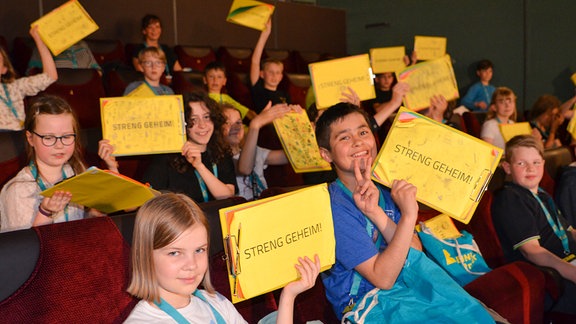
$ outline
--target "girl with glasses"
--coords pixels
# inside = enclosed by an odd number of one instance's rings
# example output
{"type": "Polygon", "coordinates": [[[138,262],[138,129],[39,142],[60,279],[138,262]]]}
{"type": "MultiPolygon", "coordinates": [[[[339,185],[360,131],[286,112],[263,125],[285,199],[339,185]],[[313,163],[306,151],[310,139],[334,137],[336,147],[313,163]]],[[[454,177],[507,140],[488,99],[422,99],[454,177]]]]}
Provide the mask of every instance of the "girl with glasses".
{"type": "MultiPolygon", "coordinates": [[[[12,179],[3,187],[0,193],[0,232],[9,231],[47,224],[81,219],[89,215],[97,216],[104,215],[94,209],[86,213],[84,207],[70,202],[72,195],[68,192],[57,191],[50,199],[39,194],[59,182],[82,172],[86,170],[82,157],[82,150],[78,136],[79,127],[76,116],[68,103],[60,97],[52,96],[44,96],[37,99],[31,107],[24,123],[26,138],[27,153],[29,163],[12,179]]],[[[110,166],[116,162],[109,158],[103,159],[110,166]]]]}

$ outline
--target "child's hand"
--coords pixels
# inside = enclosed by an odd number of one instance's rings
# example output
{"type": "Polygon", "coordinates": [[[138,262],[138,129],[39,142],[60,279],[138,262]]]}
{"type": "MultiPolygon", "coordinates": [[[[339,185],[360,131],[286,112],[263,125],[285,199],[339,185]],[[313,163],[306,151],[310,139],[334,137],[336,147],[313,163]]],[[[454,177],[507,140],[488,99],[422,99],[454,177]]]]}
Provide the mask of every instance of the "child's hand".
{"type": "Polygon", "coordinates": [[[52,197],[44,197],[41,203],[41,208],[46,211],[54,213],[57,213],[63,210],[70,201],[72,196],[71,192],[63,191],[56,191],[52,197]]]}
{"type": "Polygon", "coordinates": [[[485,102],[481,101],[475,103],[475,106],[481,109],[482,110],[487,110],[488,107],[487,106],[485,102]]]}
{"type": "Polygon", "coordinates": [[[441,122],[443,118],[444,114],[448,107],[448,103],[443,95],[435,95],[430,98],[430,100],[429,117],[433,119],[441,122]]]}
{"type": "Polygon", "coordinates": [[[379,207],[378,202],[380,193],[378,189],[372,181],[371,178],[371,167],[372,159],[370,156],[369,158],[360,160],[354,159],[354,170],[356,181],[356,187],[353,193],[353,198],[356,205],[367,217],[371,218],[378,209],[379,207]]]}
{"type": "Polygon", "coordinates": [[[252,128],[260,129],[262,127],[270,123],[274,120],[278,118],[282,118],[284,115],[292,110],[291,106],[284,104],[277,104],[272,107],[271,102],[268,102],[267,106],[263,109],[261,113],[259,114],[251,121],[250,126],[252,128]]]}
{"type": "Polygon", "coordinates": [[[416,198],[417,187],[404,180],[394,180],[392,184],[391,191],[391,195],[394,201],[398,206],[403,216],[407,216],[410,215],[414,217],[414,223],[417,217],[419,207],[416,198]]]}
{"type": "Polygon", "coordinates": [[[101,217],[106,216],[108,215],[96,209],[92,208],[91,207],[88,211],[88,217],[101,217]]]}
{"type": "Polygon", "coordinates": [[[38,25],[34,25],[36,26],[32,26],[29,31],[30,34],[34,40],[41,40],[41,38],[38,31],[38,25]]]}
{"type": "Polygon", "coordinates": [[[106,163],[108,169],[117,173],[118,173],[118,162],[117,162],[115,157],[112,155],[114,151],[114,147],[110,144],[110,141],[106,139],[103,139],[99,141],[98,146],[98,154],[101,159],[106,163]]]}
{"type": "Polygon", "coordinates": [[[271,31],[271,19],[270,19],[266,22],[264,30],[262,30],[262,34],[270,35],[271,31]]]}
{"type": "Polygon", "coordinates": [[[357,93],[350,87],[346,87],[348,92],[344,91],[341,94],[340,102],[353,104],[354,105],[359,107],[361,102],[359,97],[357,93]]]}
{"type": "Polygon", "coordinates": [[[410,87],[408,83],[404,82],[398,82],[392,89],[392,97],[391,101],[393,100],[397,100],[402,101],[403,97],[410,91],[410,87]]]}
{"type": "Polygon", "coordinates": [[[202,150],[201,149],[198,145],[193,143],[189,141],[187,141],[183,146],[182,150],[182,154],[191,165],[195,168],[197,168],[202,164],[201,157],[202,150]]]}
{"type": "Polygon", "coordinates": [[[318,255],[315,255],[315,261],[313,261],[307,257],[302,258],[298,258],[299,264],[295,264],[295,268],[296,268],[300,275],[300,279],[292,282],[285,286],[284,291],[285,291],[293,296],[295,296],[311,288],[315,285],[316,279],[320,271],[320,261],[318,255]]]}

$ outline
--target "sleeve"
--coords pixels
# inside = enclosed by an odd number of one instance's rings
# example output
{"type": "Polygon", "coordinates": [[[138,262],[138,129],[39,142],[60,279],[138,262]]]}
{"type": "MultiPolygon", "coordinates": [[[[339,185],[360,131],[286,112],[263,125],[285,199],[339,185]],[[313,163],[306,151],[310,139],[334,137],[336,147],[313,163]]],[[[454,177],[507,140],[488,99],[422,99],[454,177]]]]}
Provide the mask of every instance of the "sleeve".
{"type": "Polygon", "coordinates": [[[226,95],[226,102],[230,104],[240,111],[242,120],[246,115],[249,110],[249,108],[245,106],[238,102],[234,99],[228,95],[226,95]]]}
{"type": "Polygon", "coordinates": [[[7,184],[3,191],[0,204],[2,205],[1,214],[1,225],[0,227],[2,232],[28,228],[32,227],[36,211],[39,204],[39,196],[36,191],[36,183],[27,181],[15,181],[7,184]]]}
{"type": "Polygon", "coordinates": [[[567,169],[562,173],[556,193],[556,200],[559,208],[561,212],[564,217],[572,227],[576,227],[576,167],[567,167],[567,169]]]}
{"type": "Polygon", "coordinates": [[[222,160],[218,165],[218,179],[222,181],[223,183],[228,184],[234,184],[234,193],[237,194],[238,192],[238,188],[233,160],[231,156],[228,156],[222,160]]]}
{"type": "Polygon", "coordinates": [[[24,96],[33,96],[44,90],[53,83],[56,81],[52,80],[46,73],[42,73],[36,75],[20,78],[14,81],[14,87],[24,96]]]}
{"type": "Polygon", "coordinates": [[[169,156],[163,155],[165,156],[160,155],[154,157],[147,168],[143,176],[142,181],[144,183],[150,183],[151,187],[157,190],[161,190],[169,188],[169,177],[168,172],[171,167],[169,164],[169,156]]]}
{"type": "Polygon", "coordinates": [[[502,243],[509,242],[512,246],[506,247],[512,249],[516,249],[528,241],[534,239],[539,239],[539,232],[536,220],[536,213],[539,211],[529,204],[526,199],[521,198],[521,193],[508,187],[506,187],[496,193],[492,204],[491,211],[494,224],[497,231],[504,238],[501,238],[502,243]]]}
{"type": "Polygon", "coordinates": [[[136,81],[129,83],[126,87],[125,92],[124,90],[123,96],[126,96],[138,87],[142,82],[143,81],[136,81]]]}
{"type": "Polygon", "coordinates": [[[461,100],[461,104],[465,106],[467,108],[471,110],[478,110],[474,105],[475,100],[477,91],[477,84],[473,84],[469,89],[465,95],[461,100]]]}
{"type": "MultiPolygon", "coordinates": [[[[212,299],[213,306],[219,311],[224,319],[225,319],[226,323],[243,324],[247,324],[247,323],[242,316],[234,306],[227,298],[220,294],[221,293],[216,292],[216,295],[212,297],[213,296],[207,297],[212,299]]],[[[204,295],[209,296],[208,293],[204,295]]]]}
{"type": "Polygon", "coordinates": [[[498,123],[496,122],[492,119],[485,121],[482,126],[481,133],[481,138],[483,139],[485,138],[494,139],[496,138],[496,134],[500,132],[498,127],[498,123]]]}

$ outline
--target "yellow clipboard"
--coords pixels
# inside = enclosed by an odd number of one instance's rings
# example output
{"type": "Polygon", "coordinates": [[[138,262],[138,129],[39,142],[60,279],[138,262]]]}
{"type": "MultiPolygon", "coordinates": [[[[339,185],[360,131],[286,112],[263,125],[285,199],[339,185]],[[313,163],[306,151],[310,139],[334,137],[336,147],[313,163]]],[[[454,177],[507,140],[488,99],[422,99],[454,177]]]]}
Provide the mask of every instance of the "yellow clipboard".
{"type": "Polygon", "coordinates": [[[77,0],[70,0],[34,22],[30,26],[38,25],[38,31],[43,41],[55,56],[61,53],[87,36],[96,31],[99,27],[93,20],[77,0]]]}
{"type": "Polygon", "coordinates": [[[146,185],[125,176],[105,170],[101,170],[95,167],[91,167],[83,173],[67,179],[40,193],[42,196],[51,197],[55,191],[69,191],[72,195],[72,202],[107,213],[139,207],[150,199],[160,194],[159,192],[146,185]]]}
{"type": "Polygon", "coordinates": [[[374,48],[370,49],[370,56],[373,73],[377,74],[387,72],[398,72],[403,70],[407,67],[404,62],[405,50],[405,46],[399,46],[395,47],[374,48]]]}
{"type": "Polygon", "coordinates": [[[503,150],[474,137],[409,110],[401,107],[372,168],[374,180],[390,187],[394,179],[404,179],[417,187],[417,200],[465,224],[469,222],[502,156],[503,150]]]}
{"type": "Polygon", "coordinates": [[[165,95],[149,97],[116,97],[100,99],[103,138],[108,139],[114,147],[114,156],[152,154],[180,152],[186,140],[186,134],[184,116],[183,99],[181,95],[165,95]]]}
{"type": "Polygon", "coordinates": [[[128,97],[152,97],[157,95],[154,92],[146,82],[142,83],[142,84],[126,95],[128,97]]]}
{"type": "Polygon", "coordinates": [[[521,123],[505,124],[499,124],[499,129],[502,135],[505,142],[507,142],[515,136],[520,135],[532,135],[532,129],[529,122],[519,122],[521,123]]]}
{"type": "Polygon", "coordinates": [[[285,152],[293,168],[296,173],[310,172],[331,170],[331,165],[321,157],[314,131],[306,113],[289,113],[279,119],[274,119],[273,124],[280,139],[285,152]]]}
{"type": "Polygon", "coordinates": [[[275,8],[273,5],[255,0],[234,0],[227,17],[226,21],[247,27],[262,31],[273,13],[275,8]]]}
{"type": "Polygon", "coordinates": [[[455,75],[449,54],[441,58],[416,64],[408,67],[398,74],[398,82],[406,82],[410,87],[410,91],[404,96],[404,105],[409,109],[416,111],[421,110],[430,106],[430,98],[435,95],[442,95],[449,101],[459,97],[459,93],[455,75]]]}
{"type": "Polygon", "coordinates": [[[419,60],[430,60],[437,59],[442,57],[446,54],[447,38],[445,37],[423,36],[415,36],[414,45],[414,50],[417,54],[419,60]]]}
{"type": "Polygon", "coordinates": [[[342,96],[342,92],[347,91],[348,87],[352,88],[358,95],[361,101],[375,98],[374,79],[368,54],[352,56],[315,63],[309,64],[309,68],[315,96],[318,109],[325,109],[337,103],[342,96]]]}
{"type": "Polygon", "coordinates": [[[298,274],[294,267],[297,262],[297,258],[307,256],[312,259],[316,253],[320,257],[321,271],[328,269],[335,263],[335,243],[329,192],[325,183],[280,195],[227,208],[220,210],[220,218],[226,254],[232,298],[232,302],[236,303],[280,288],[297,279],[298,274]]]}

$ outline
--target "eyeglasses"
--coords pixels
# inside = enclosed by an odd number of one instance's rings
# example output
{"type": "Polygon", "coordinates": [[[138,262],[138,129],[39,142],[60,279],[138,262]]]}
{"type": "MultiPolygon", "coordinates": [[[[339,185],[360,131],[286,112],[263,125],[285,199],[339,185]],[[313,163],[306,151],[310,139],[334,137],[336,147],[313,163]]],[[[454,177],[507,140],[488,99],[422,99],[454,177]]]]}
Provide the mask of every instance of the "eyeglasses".
{"type": "Polygon", "coordinates": [[[141,64],[146,67],[151,67],[153,66],[157,67],[161,67],[165,66],[165,63],[161,61],[143,61],[141,64]]]}
{"type": "Polygon", "coordinates": [[[54,146],[57,142],[58,138],[64,146],[69,146],[75,143],[76,135],[77,134],[68,134],[60,136],[48,135],[41,135],[33,131],[32,132],[32,133],[41,138],[42,144],[47,147],[49,147],[54,146]]]}

